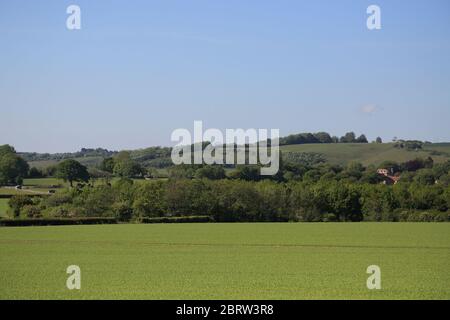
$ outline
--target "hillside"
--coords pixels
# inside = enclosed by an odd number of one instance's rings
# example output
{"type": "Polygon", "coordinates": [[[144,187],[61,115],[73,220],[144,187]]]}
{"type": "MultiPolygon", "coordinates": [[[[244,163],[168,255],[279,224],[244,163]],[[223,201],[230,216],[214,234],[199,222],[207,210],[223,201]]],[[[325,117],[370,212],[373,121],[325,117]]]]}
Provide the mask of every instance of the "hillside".
{"type": "MultiPolygon", "coordinates": [[[[360,162],[365,165],[375,164],[376,165],[384,161],[389,160],[403,162],[417,158],[424,158],[431,157],[437,162],[442,162],[450,160],[450,143],[424,144],[423,149],[417,151],[398,148],[394,147],[394,143],[322,143],[318,144],[300,144],[284,145],[280,147],[283,155],[286,157],[288,153],[296,154],[297,158],[303,158],[313,156],[313,158],[320,158],[329,163],[342,165],[354,161],[360,162]]],[[[170,148],[153,147],[151,148],[130,151],[132,158],[146,167],[164,168],[170,165],[170,148]]],[[[97,155],[86,155],[82,157],[74,157],[72,158],[89,167],[94,167],[100,165],[104,157],[97,155]]],[[[54,159],[46,160],[28,161],[31,167],[43,168],[56,164],[61,160],[54,159]]],[[[66,155],[64,158],[71,158],[66,155]]]]}
{"type": "Polygon", "coordinates": [[[335,164],[339,164],[343,165],[352,161],[360,162],[365,165],[375,164],[376,165],[384,161],[388,160],[400,162],[404,162],[418,157],[423,158],[432,157],[435,162],[442,162],[450,160],[450,143],[430,144],[425,144],[422,150],[414,151],[403,149],[395,148],[393,143],[384,143],[380,144],[372,143],[363,144],[359,143],[343,143],[337,144],[334,143],[330,144],[311,144],[291,145],[281,146],[281,150],[283,154],[291,152],[298,153],[313,153],[323,155],[326,161],[335,164]]]}

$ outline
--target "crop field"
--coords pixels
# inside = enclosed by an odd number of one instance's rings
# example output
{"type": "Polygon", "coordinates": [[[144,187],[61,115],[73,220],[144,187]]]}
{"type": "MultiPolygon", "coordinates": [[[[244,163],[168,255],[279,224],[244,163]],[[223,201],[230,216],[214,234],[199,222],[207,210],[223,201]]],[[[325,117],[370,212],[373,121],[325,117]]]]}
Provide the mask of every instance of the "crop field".
{"type": "Polygon", "coordinates": [[[450,299],[450,223],[259,223],[247,224],[184,224],[68,226],[0,228],[0,299],[96,299],[355,299],[450,299]],[[77,264],[81,270],[81,290],[66,289],[66,267],[77,264]],[[366,270],[369,265],[378,265],[381,270],[381,290],[369,290],[366,286],[367,275],[366,270]]]}
{"type": "Polygon", "coordinates": [[[392,143],[375,144],[375,143],[362,144],[354,143],[348,143],[344,144],[313,144],[287,145],[280,148],[282,152],[310,152],[323,154],[328,163],[344,165],[353,161],[360,162],[365,165],[375,164],[376,166],[386,160],[390,160],[399,162],[403,162],[417,158],[423,158],[432,157],[435,162],[444,162],[450,159],[450,144],[446,143],[438,144],[425,145],[423,150],[415,151],[395,148],[392,143]]]}

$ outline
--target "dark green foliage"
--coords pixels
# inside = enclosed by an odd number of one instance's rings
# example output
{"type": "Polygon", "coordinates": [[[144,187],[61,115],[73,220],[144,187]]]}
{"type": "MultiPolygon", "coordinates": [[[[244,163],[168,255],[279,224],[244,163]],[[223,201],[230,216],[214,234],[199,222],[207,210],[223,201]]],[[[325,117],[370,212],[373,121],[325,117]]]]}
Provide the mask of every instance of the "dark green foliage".
{"type": "Polygon", "coordinates": [[[22,214],[27,218],[39,218],[42,216],[40,207],[35,205],[25,205],[21,210],[22,214]]]}
{"type": "Polygon", "coordinates": [[[21,213],[22,208],[28,205],[32,205],[34,200],[30,197],[25,195],[16,195],[12,197],[11,197],[8,203],[13,213],[14,218],[16,218],[20,216],[20,211],[21,213]]]}
{"type": "Polygon", "coordinates": [[[343,143],[352,143],[356,142],[356,136],[354,132],[349,132],[340,138],[340,142],[343,143]]]}
{"type": "Polygon", "coordinates": [[[7,219],[0,219],[0,226],[39,226],[62,225],[66,225],[103,224],[116,224],[118,219],[112,218],[108,218],[86,217],[82,217],[80,218],[56,218],[48,219],[50,218],[34,219],[17,219],[13,220],[7,219]]]}
{"type": "Polygon", "coordinates": [[[234,179],[239,179],[249,181],[258,181],[265,177],[260,175],[260,167],[259,167],[255,165],[239,165],[230,175],[230,177],[234,179]]]}
{"type": "Polygon", "coordinates": [[[82,165],[78,162],[74,160],[70,159],[69,160],[65,160],[59,163],[57,167],[57,177],[69,182],[72,187],[74,181],[85,182],[89,181],[89,174],[86,167],[82,165]]]}
{"type": "Polygon", "coordinates": [[[223,167],[218,165],[209,165],[199,168],[195,173],[195,177],[200,179],[204,178],[212,180],[217,180],[226,178],[226,176],[225,171],[223,167]]]}
{"type": "Polygon", "coordinates": [[[112,209],[116,218],[120,221],[130,221],[133,216],[133,209],[130,205],[128,201],[124,201],[122,202],[116,202],[112,205],[112,209]]]}
{"type": "Polygon", "coordinates": [[[199,166],[197,165],[192,165],[182,164],[173,167],[169,169],[168,177],[171,179],[190,179],[194,178],[196,171],[199,166]]]}
{"type": "Polygon", "coordinates": [[[422,141],[412,140],[397,140],[394,146],[394,147],[399,148],[403,148],[409,150],[417,150],[422,149],[422,148],[424,144],[422,141]]]}
{"type": "Polygon", "coordinates": [[[282,153],[283,160],[285,163],[289,163],[302,164],[307,166],[311,166],[326,162],[326,160],[323,154],[318,153],[306,152],[284,152],[286,153],[282,153]]]}
{"type": "Polygon", "coordinates": [[[368,143],[368,141],[365,135],[363,134],[361,135],[357,138],[355,142],[358,143],[368,143]]]}
{"type": "MultiPolygon", "coordinates": [[[[135,161],[131,159],[129,152],[120,152],[114,159],[114,163],[113,172],[116,176],[124,178],[133,178],[140,177],[144,176],[145,172],[141,165],[135,161]]],[[[107,163],[108,166],[112,164],[107,163]]]]}
{"type": "Polygon", "coordinates": [[[43,178],[45,175],[43,171],[37,168],[33,167],[29,170],[28,174],[28,178],[43,178]]]}
{"type": "Polygon", "coordinates": [[[319,132],[317,133],[304,133],[294,134],[284,137],[280,138],[279,143],[281,145],[303,144],[320,143],[336,143],[340,142],[344,143],[357,142],[367,142],[367,140],[363,134],[357,139],[353,132],[348,133],[340,139],[334,136],[332,138],[329,133],[325,132],[319,132]]]}
{"type": "Polygon", "coordinates": [[[435,184],[436,178],[434,175],[433,171],[430,169],[420,169],[416,174],[413,180],[420,184],[425,185],[431,185],[435,184]]]}
{"type": "Polygon", "coordinates": [[[101,170],[106,172],[113,173],[115,163],[113,158],[105,158],[102,162],[102,163],[100,167],[101,170]]]}
{"type": "Polygon", "coordinates": [[[136,191],[136,197],[133,204],[134,213],[139,217],[156,217],[165,215],[167,212],[167,207],[166,194],[167,182],[156,180],[158,181],[150,181],[146,183],[139,186],[136,191]]]}
{"type": "Polygon", "coordinates": [[[0,185],[17,185],[22,184],[23,179],[28,175],[29,167],[27,162],[19,156],[16,153],[14,148],[8,145],[2,145],[0,148],[0,185]]]}
{"type": "MultiPolygon", "coordinates": [[[[108,178],[111,170],[122,178],[111,184],[109,178],[100,183],[93,181],[51,195],[32,198],[28,196],[13,197],[10,202],[11,211],[15,217],[41,218],[56,218],[107,217],[123,221],[136,221],[153,218],[186,217],[206,216],[217,221],[366,221],[447,221],[450,204],[450,162],[437,164],[431,159],[417,159],[403,163],[387,161],[378,166],[365,167],[361,163],[353,162],[344,167],[325,163],[319,154],[292,154],[281,159],[280,170],[276,176],[260,176],[260,167],[256,165],[239,165],[226,175],[223,165],[180,165],[169,169],[169,179],[133,182],[130,177],[143,176],[144,172],[132,157],[130,152],[121,152],[105,160],[98,174],[91,170],[94,176],[108,178]],[[400,181],[395,185],[381,185],[385,177],[377,173],[378,168],[388,169],[388,175],[400,175],[400,181]]],[[[89,174],[84,166],[73,160],[64,160],[58,166],[58,176],[68,181],[88,182],[89,174]]],[[[306,134],[294,138],[298,139],[328,141],[326,133],[306,134]]],[[[16,156],[13,148],[3,145],[0,149],[0,156],[16,156]]],[[[348,133],[343,140],[354,139],[354,133],[348,133]]],[[[163,221],[156,218],[150,221],[163,221]]],[[[36,174],[38,170],[29,170],[36,174]]]]}
{"type": "MultiPolygon", "coordinates": [[[[331,177],[327,180],[324,175],[317,180],[311,172],[320,173],[323,168],[319,168],[314,171],[308,171],[302,181],[282,183],[270,180],[252,181],[225,179],[218,180],[200,179],[182,179],[145,181],[136,185],[130,180],[121,180],[111,185],[86,186],[43,198],[15,197],[11,205],[17,216],[70,217],[113,217],[122,221],[137,220],[144,218],[206,215],[219,222],[246,221],[394,221],[417,220],[417,212],[442,212],[433,221],[447,220],[450,203],[450,188],[440,184],[427,185],[416,182],[404,182],[391,186],[379,184],[357,183],[345,179],[337,180],[331,177]]],[[[332,175],[332,171],[328,167],[328,174],[332,175]]]]}

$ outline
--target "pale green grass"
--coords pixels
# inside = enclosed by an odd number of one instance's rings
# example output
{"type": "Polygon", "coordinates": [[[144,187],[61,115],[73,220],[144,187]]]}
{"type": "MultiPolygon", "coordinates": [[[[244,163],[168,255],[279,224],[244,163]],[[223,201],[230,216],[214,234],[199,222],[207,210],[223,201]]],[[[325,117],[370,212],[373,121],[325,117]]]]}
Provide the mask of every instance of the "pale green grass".
{"type": "Polygon", "coordinates": [[[0,218],[8,218],[7,211],[9,207],[8,203],[9,199],[4,199],[0,198],[0,218]]]}
{"type": "Polygon", "coordinates": [[[387,160],[402,162],[414,159],[418,157],[423,158],[430,156],[437,162],[442,162],[450,160],[450,157],[446,155],[431,155],[430,150],[435,150],[450,154],[450,144],[430,145],[426,145],[422,151],[410,151],[403,149],[394,148],[392,143],[374,144],[375,143],[359,144],[350,143],[348,144],[314,144],[292,145],[283,146],[280,148],[282,152],[311,152],[323,154],[328,162],[335,164],[339,164],[344,165],[352,161],[362,162],[365,166],[372,164],[377,165],[387,160]]]}
{"type": "Polygon", "coordinates": [[[0,299],[117,299],[369,299],[450,299],[450,224],[418,223],[277,223],[236,224],[194,224],[120,225],[40,227],[0,228],[0,299]],[[80,266],[82,274],[82,289],[74,292],[66,289],[66,267],[73,264],[80,266]],[[380,265],[382,276],[382,289],[373,291],[366,288],[366,268],[370,265],[380,265]]]}
{"type": "Polygon", "coordinates": [[[66,184],[62,179],[52,178],[37,178],[33,179],[24,179],[23,185],[26,186],[45,187],[47,187],[53,185],[58,185],[65,186],[66,184]]]}

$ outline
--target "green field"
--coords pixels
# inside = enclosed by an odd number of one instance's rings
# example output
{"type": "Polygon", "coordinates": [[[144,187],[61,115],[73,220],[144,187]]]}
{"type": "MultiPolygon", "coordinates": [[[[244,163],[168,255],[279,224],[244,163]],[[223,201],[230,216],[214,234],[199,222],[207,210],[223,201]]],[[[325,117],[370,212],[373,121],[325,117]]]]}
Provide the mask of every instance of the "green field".
{"type": "Polygon", "coordinates": [[[0,187],[0,195],[15,195],[26,194],[30,195],[39,194],[48,194],[49,189],[59,190],[52,187],[54,186],[63,187],[68,186],[68,183],[63,182],[63,180],[55,178],[39,178],[35,179],[24,179],[23,184],[23,189],[16,189],[13,187],[0,187]]]}
{"type": "Polygon", "coordinates": [[[267,223],[237,224],[184,224],[73,226],[0,228],[0,299],[34,299],[39,298],[92,299],[96,298],[175,299],[426,299],[450,299],[450,224],[415,223],[267,223]],[[65,285],[67,277],[66,268],[70,265],[78,265],[81,269],[81,290],[68,290],[65,285]],[[368,290],[366,268],[370,265],[377,265],[381,267],[382,290],[368,290]]]}
{"type": "Polygon", "coordinates": [[[0,198],[0,218],[6,218],[8,217],[6,213],[9,207],[8,203],[9,199],[4,199],[0,198]]]}
{"type": "Polygon", "coordinates": [[[337,164],[344,165],[353,161],[360,162],[365,165],[373,164],[377,165],[387,160],[403,162],[417,158],[426,158],[430,156],[437,162],[442,162],[450,160],[450,143],[425,145],[423,150],[415,151],[410,151],[403,149],[395,148],[392,143],[375,144],[375,143],[364,144],[352,143],[342,143],[340,144],[313,144],[287,145],[280,148],[282,152],[301,152],[320,153],[324,155],[327,161],[333,164],[337,164]]]}
{"type": "Polygon", "coordinates": [[[62,186],[67,185],[62,179],[54,178],[36,178],[32,179],[24,179],[23,184],[24,186],[39,187],[46,187],[54,185],[60,185],[62,186]]]}

